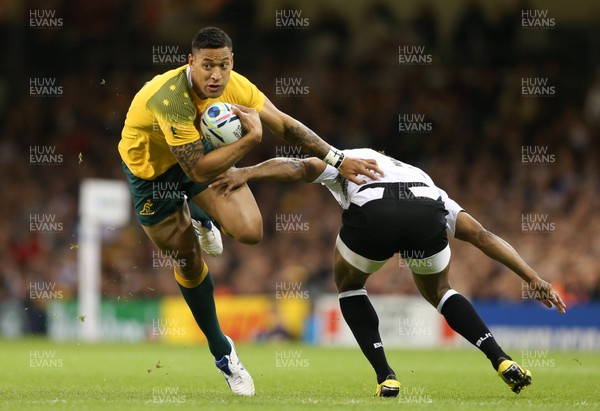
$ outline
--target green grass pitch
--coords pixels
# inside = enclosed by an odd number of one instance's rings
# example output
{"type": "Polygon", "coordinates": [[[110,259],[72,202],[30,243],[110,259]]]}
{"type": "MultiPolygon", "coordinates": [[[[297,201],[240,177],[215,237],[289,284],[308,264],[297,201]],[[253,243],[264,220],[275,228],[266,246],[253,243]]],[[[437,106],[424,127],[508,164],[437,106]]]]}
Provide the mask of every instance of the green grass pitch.
{"type": "MultiPolygon", "coordinates": [[[[532,361],[533,384],[519,395],[513,394],[494,372],[486,358],[477,349],[419,350],[388,350],[388,357],[402,384],[400,396],[394,399],[374,398],[375,382],[374,373],[358,349],[326,348],[287,343],[239,344],[238,350],[240,357],[254,377],[257,395],[247,398],[233,396],[215,367],[206,346],[197,347],[156,344],[109,344],[59,343],[38,339],[0,340],[2,364],[0,375],[0,410],[165,410],[326,410],[413,410],[577,410],[600,409],[600,355],[596,353],[551,351],[542,353],[545,359],[532,361]]],[[[524,354],[519,350],[509,350],[517,362],[524,354]]]]}

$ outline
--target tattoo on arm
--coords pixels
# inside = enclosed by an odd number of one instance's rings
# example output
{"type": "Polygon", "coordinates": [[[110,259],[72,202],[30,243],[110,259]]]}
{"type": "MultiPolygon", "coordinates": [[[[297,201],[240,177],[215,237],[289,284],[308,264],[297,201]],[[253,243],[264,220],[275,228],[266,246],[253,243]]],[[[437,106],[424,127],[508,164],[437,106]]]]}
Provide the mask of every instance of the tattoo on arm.
{"type": "Polygon", "coordinates": [[[292,170],[297,170],[302,168],[303,167],[302,163],[299,159],[295,158],[278,158],[280,159],[276,159],[281,162],[283,165],[288,167],[292,170]]]}
{"type": "Polygon", "coordinates": [[[283,159],[285,164],[290,168],[290,174],[297,177],[298,179],[302,179],[303,178],[305,173],[304,164],[301,160],[292,158],[286,158],[288,159],[283,159]]]}
{"type": "Polygon", "coordinates": [[[325,157],[329,149],[328,144],[324,141],[316,134],[306,126],[298,122],[296,125],[289,127],[285,127],[283,135],[283,139],[287,142],[296,146],[301,146],[309,154],[321,158],[325,157]]]}
{"type": "Polygon", "coordinates": [[[255,173],[254,175],[256,179],[273,179],[283,181],[296,181],[302,179],[305,173],[303,161],[293,158],[274,158],[266,161],[260,164],[249,168],[255,173]]]}
{"type": "Polygon", "coordinates": [[[203,156],[204,152],[204,148],[201,139],[194,141],[194,142],[177,146],[169,146],[172,153],[176,158],[178,162],[181,166],[184,172],[189,176],[193,174],[192,172],[199,158],[203,156]]]}

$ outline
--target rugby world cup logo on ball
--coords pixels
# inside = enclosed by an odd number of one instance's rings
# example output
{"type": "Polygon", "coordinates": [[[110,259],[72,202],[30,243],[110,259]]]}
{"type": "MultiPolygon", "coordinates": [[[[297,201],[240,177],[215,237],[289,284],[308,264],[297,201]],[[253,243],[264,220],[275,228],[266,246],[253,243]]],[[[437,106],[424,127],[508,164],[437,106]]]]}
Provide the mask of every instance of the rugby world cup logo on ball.
{"type": "Polygon", "coordinates": [[[222,102],[217,102],[209,106],[204,112],[201,118],[201,132],[205,148],[207,152],[226,145],[232,144],[243,136],[245,132],[237,115],[233,112],[230,104],[222,102]]]}

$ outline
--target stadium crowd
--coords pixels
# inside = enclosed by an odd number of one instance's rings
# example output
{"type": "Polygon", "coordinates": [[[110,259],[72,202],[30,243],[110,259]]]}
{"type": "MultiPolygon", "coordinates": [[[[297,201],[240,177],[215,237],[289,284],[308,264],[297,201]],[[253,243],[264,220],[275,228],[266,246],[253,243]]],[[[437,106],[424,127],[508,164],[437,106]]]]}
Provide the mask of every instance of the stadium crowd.
{"type": "MultiPolygon", "coordinates": [[[[148,78],[180,64],[156,64],[157,46],[178,45],[177,55],[187,55],[194,31],[208,24],[223,27],[233,38],[237,70],[249,78],[283,111],[290,113],[338,148],[373,147],[426,170],[441,188],[492,231],[510,242],[531,266],[563,292],[567,306],[600,299],[600,270],[595,259],[600,253],[600,168],[600,75],[597,44],[588,39],[593,27],[560,25],[552,30],[522,28],[519,8],[508,8],[498,16],[490,17],[474,2],[468,2],[448,37],[440,35],[439,11],[424,6],[411,16],[398,16],[383,3],[365,7],[360,31],[339,10],[329,9],[310,17],[309,26],[284,29],[260,22],[258,6],[250,2],[162,2],[109,0],[101,2],[78,2],[75,8],[56,1],[57,15],[64,17],[64,26],[57,29],[31,29],[25,20],[28,9],[43,8],[35,1],[3,16],[0,25],[5,70],[1,76],[0,211],[0,300],[19,299],[29,304],[29,290],[37,284],[54,284],[67,298],[77,291],[78,198],[80,181],[89,177],[125,180],[116,147],[131,98],[148,78]],[[53,79],[60,88],[51,95],[36,95],[30,90],[31,78],[53,79]],[[426,64],[403,64],[399,59],[404,46],[420,45],[426,64]],[[523,95],[522,78],[546,79],[551,88],[533,95],[523,95]],[[30,156],[39,149],[54,150],[55,158],[37,163],[30,156]],[[299,81],[302,87],[282,93],[281,81],[299,81]],[[405,131],[409,122],[426,131],[405,131]],[[51,226],[38,224],[52,219],[51,226]]],[[[327,190],[316,185],[261,182],[251,186],[263,215],[265,237],[259,245],[245,246],[226,238],[224,255],[207,259],[219,293],[272,293],[282,284],[297,284],[314,294],[334,291],[330,258],[340,223],[340,209],[327,190]]],[[[134,220],[123,228],[103,227],[102,286],[104,298],[144,298],[178,293],[174,277],[134,220]]],[[[523,300],[521,282],[516,276],[475,249],[453,241],[452,285],[470,298],[523,300]]],[[[370,293],[417,293],[408,269],[396,258],[366,284],[370,293]]],[[[277,155],[298,156],[298,151],[266,133],[262,143],[240,165],[250,165],[277,155]]]]}

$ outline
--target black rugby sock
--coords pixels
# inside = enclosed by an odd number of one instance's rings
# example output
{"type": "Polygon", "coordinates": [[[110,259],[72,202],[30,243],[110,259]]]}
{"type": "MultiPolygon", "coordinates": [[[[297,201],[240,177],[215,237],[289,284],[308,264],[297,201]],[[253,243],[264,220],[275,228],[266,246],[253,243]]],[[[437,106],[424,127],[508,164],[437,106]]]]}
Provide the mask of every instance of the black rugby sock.
{"type": "Polygon", "coordinates": [[[370,302],[367,295],[366,290],[362,289],[341,293],[339,299],[341,311],[345,320],[356,339],[363,353],[373,367],[376,373],[378,384],[382,383],[389,374],[395,374],[388,364],[383,347],[378,329],[379,321],[377,314],[370,302]]]}
{"type": "Polygon", "coordinates": [[[489,329],[480,317],[472,305],[465,297],[460,294],[455,292],[442,302],[438,310],[445,318],[449,326],[463,337],[482,351],[490,361],[495,370],[498,370],[498,359],[502,357],[511,361],[511,357],[507,355],[497,343],[489,329]]]}

